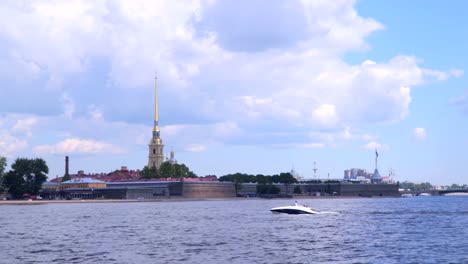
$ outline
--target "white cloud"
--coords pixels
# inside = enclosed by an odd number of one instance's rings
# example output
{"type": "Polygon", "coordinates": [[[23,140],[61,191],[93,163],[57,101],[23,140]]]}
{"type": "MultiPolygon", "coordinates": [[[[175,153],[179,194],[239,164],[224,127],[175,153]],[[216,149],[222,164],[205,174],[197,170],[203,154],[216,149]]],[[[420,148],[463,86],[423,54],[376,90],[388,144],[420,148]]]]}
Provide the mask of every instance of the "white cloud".
{"type": "Polygon", "coordinates": [[[119,154],[124,153],[122,149],[109,143],[92,140],[75,138],[71,138],[62,141],[56,144],[50,145],[41,145],[34,147],[34,152],[38,154],[60,154],[60,155],[73,153],[78,154],[97,154],[101,153],[106,154],[119,154]]]}
{"type": "Polygon", "coordinates": [[[206,150],[207,148],[207,146],[202,144],[191,144],[187,146],[186,146],[185,150],[189,152],[202,152],[206,150]]]}
{"type": "Polygon", "coordinates": [[[388,150],[390,147],[386,144],[382,144],[375,141],[371,141],[363,146],[364,149],[371,150],[388,150]]]}
{"type": "Polygon", "coordinates": [[[14,157],[19,153],[25,149],[26,149],[28,145],[27,141],[16,137],[12,135],[8,132],[4,130],[0,129],[0,156],[9,157],[14,157]]]}
{"type": "Polygon", "coordinates": [[[335,106],[331,104],[322,104],[313,111],[313,120],[325,126],[333,126],[337,123],[338,119],[335,108],[335,106]]]}
{"type": "Polygon", "coordinates": [[[464,72],[463,70],[457,69],[453,69],[449,71],[450,75],[454,76],[455,77],[459,77],[463,76],[464,72]]]}
{"type": "Polygon", "coordinates": [[[18,119],[12,128],[13,131],[22,133],[28,136],[28,137],[32,136],[32,129],[39,121],[37,117],[24,117],[26,118],[18,119]]]}
{"type": "Polygon", "coordinates": [[[468,90],[466,90],[461,96],[455,97],[450,99],[449,102],[450,105],[453,105],[459,108],[463,113],[467,114],[468,112],[468,90]]]}
{"type": "MultiPolygon", "coordinates": [[[[459,70],[442,71],[422,68],[420,60],[411,56],[397,55],[388,61],[367,61],[354,65],[343,61],[343,53],[369,48],[364,37],[385,27],[373,19],[360,17],[354,6],[356,1],[270,1],[244,2],[233,4],[223,1],[89,1],[75,0],[62,2],[50,1],[8,2],[0,6],[0,38],[4,39],[0,56],[0,70],[5,74],[24,76],[38,81],[47,80],[43,85],[24,85],[22,92],[5,91],[8,101],[19,101],[24,93],[43,100],[33,100],[21,111],[44,112],[49,118],[48,134],[69,135],[76,139],[92,138],[99,142],[128,147],[132,143],[146,146],[150,134],[140,117],[151,111],[154,70],[161,77],[160,90],[161,114],[163,140],[168,143],[177,141],[181,148],[196,143],[206,147],[215,144],[252,144],[273,145],[277,142],[307,146],[324,143],[333,145],[337,139],[353,139],[350,129],[366,123],[399,122],[409,114],[412,87],[436,80],[441,80],[464,74],[459,70]],[[257,6],[261,13],[253,12],[252,5],[257,6]],[[92,83],[101,77],[102,83],[92,83]]],[[[56,152],[70,148],[59,144],[42,146],[47,152],[56,152]]],[[[11,109],[4,99],[0,98],[0,113],[11,109]]],[[[365,140],[375,142],[376,138],[364,136],[365,140]]],[[[90,150],[82,141],[79,148],[90,150]]]]}
{"type": "Polygon", "coordinates": [[[351,133],[351,127],[347,126],[342,133],[342,136],[343,138],[348,140],[353,138],[353,135],[351,133]]]}
{"type": "Polygon", "coordinates": [[[418,127],[413,130],[413,134],[416,139],[421,140],[425,140],[427,135],[426,136],[426,132],[425,128],[418,127]]]}
{"type": "Polygon", "coordinates": [[[90,105],[89,107],[88,105],[88,113],[91,118],[92,119],[96,121],[102,121],[104,117],[103,116],[103,111],[101,109],[94,105],[90,105]]]}
{"type": "Polygon", "coordinates": [[[39,66],[35,62],[26,60],[23,56],[16,51],[12,50],[5,54],[6,60],[0,60],[0,76],[5,79],[10,78],[14,79],[16,81],[21,81],[25,79],[34,79],[38,77],[41,70],[39,66]]]}

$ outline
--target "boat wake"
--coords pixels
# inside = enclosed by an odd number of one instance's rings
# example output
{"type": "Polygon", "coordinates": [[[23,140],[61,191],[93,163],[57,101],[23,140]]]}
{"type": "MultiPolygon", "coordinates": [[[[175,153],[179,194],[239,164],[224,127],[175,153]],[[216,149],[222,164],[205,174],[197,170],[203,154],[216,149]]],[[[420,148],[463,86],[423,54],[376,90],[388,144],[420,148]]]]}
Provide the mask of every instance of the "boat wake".
{"type": "Polygon", "coordinates": [[[317,212],[317,214],[339,214],[339,212],[327,211],[323,211],[325,212],[317,212]]]}

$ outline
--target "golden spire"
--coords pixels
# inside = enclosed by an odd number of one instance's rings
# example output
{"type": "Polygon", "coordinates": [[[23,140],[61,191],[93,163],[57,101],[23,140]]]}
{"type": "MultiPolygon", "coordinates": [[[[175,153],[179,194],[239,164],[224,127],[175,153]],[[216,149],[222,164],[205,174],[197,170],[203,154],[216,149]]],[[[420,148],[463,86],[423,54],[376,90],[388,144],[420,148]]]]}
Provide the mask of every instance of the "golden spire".
{"type": "Polygon", "coordinates": [[[158,126],[159,117],[158,116],[158,97],[157,80],[157,73],[155,76],[155,101],[154,118],[154,125],[157,126],[158,126]]]}
{"type": "Polygon", "coordinates": [[[154,112],[154,120],[153,135],[153,139],[159,144],[161,144],[160,133],[160,129],[158,123],[159,119],[158,114],[158,99],[157,74],[155,76],[155,94],[154,101],[155,99],[154,112]]]}

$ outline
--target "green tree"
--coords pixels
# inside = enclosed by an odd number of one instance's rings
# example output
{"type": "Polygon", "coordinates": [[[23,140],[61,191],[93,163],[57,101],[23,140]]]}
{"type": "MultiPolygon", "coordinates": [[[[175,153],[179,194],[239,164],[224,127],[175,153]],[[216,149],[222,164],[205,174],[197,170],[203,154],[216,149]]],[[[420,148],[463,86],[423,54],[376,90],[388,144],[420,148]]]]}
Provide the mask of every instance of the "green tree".
{"type": "Polygon", "coordinates": [[[403,182],[401,182],[399,186],[400,188],[405,189],[412,190],[410,191],[415,191],[415,184],[411,182],[405,181],[403,182]]]}
{"type": "Polygon", "coordinates": [[[173,164],[174,168],[174,176],[177,178],[183,178],[188,177],[189,173],[189,168],[184,164],[173,164]]]}
{"type": "Polygon", "coordinates": [[[7,159],[4,157],[0,157],[0,192],[3,192],[4,190],[3,183],[3,179],[5,174],[5,170],[7,165],[7,159]]]}
{"type": "Polygon", "coordinates": [[[302,191],[299,185],[296,185],[294,188],[293,193],[296,194],[301,194],[302,192],[302,191]]]}
{"type": "Polygon", "coordinates": [[[184,164],[173,164],[175,171],[175,172],[174,176],[178,178],[197,178],[197,175],[190,170],[189,167],[184,164]]]}
{"type": "Polygon", "coordinates": [[[279,177],[278,178],[281,183],[285,184],[286,188],[286,194],[290,193],[289,192],[289,188],[290,184],[295,183],[297,183],[297,181],[291,173],[287,172],[288,173],[280,173],[279,177]]]}
{"type": "Polygon", "coordinates": [[[235,173],[232,178],[234,183],[236,196],[238,195],[238,193],[242,188],[242,183],[246,181],[245,180],[242,174],[238,173],[235,173]]]}
{"type": "Polygon", "coordinates": [[[257,183],[261,191],[267,190],[265,191],[269,192],[271,190],[276,193],[276,186],[269,186],[273,183],[281,183],[285,184],[287,193],[288,191],[289,185],[293,183],[298,183],[291,173],[281,173],[278,175],[269,176],[260,174],[256,175],[251,175],[239,173],[231,174],[221,176],[218,180],[222,182],[231,182],[235,183],[236,195],[242,186],[242,183],[252,182],[253,183],[257,183]]]}
{"type": "Polygon", "coordinates": [[[189,170],[187,177],[190,178],[197,178],[198,177],[193,171],[189,170]]]}
{"type": "Polygon", "coordinates": [[[261,184],[257,185],[257,193],[260,194],[279,194],[281,190],[276,186],[270,183],[268,184],[261,184]]]}
{"type": "Polygon", "coordinates": [[[266,184],[271,182],[271,177],[260,174],[259,174],[255,176],[255,182],[259,183],[260,184],[266,184]]]}
{"type": "Polygon", "coordinates": [[[148,179],[155,178],[159,178],[159,173],[157,169],[158,168],[153,167],[149,168],[148,166],[145,166],[142,171],[142,173],[141,178],[148,179]]]}
{"type": "Polygon", "coordinates": [[[18,158],[11,166],[12,169],[5,175],[4,179],[4,183],[7,188],[9,188],[9,193],[15,198],[21,198],[25,192],[32,195],[37,195],[42,186],[42,183],[47,180],[47,174],[49,171],[48,167],[43,159],[38,158],[34,159],[18,158]]]}
{"type": "Polygon", "coordinates": [[[167,161],[161,164],[160,169],[159,167],[160,173],[162,178],[170,178],[175,176],[175,168],[173,164],[171,162],[167,161]]]}

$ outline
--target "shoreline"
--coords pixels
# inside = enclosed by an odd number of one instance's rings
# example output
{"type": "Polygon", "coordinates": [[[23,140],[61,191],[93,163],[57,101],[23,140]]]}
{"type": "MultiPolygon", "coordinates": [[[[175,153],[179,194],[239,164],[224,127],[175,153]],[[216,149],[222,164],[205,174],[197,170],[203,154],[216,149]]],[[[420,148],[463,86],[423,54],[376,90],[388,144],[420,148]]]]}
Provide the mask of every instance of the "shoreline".
{"type": "Polygon", "coordinates": [[[242,197],[231,197],[209,198],[186,198],[180,197],[174,198],[152,199],[143,200],[131,199],[94,199],[72,200],[0,200],[0,205],[30,205],[49,204],[53,204],[94,203],[115,203],[158,202],[177,202],[200,201],[234,201],[238,200],[242,201],[247,200],[294,200],[317,199],[350,199],[348,198],[357,199],[382,198],[400,198],[398,197],[370,197],[348,196],[309,196],[305,197],[281,198],[266,198],[252,197],[248,198],[242,197]]]}

